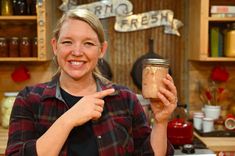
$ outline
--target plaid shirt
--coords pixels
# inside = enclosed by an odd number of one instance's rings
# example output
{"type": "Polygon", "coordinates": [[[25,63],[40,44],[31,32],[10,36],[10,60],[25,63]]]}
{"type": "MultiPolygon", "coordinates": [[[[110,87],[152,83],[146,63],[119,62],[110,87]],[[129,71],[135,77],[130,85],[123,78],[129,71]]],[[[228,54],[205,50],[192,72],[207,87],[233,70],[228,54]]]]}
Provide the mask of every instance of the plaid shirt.
{"type": "MultiPolygon", "coordinates": [[[[97,139],[98,151],[100,156],[123,156],[134,155],[139,156],[146,155],[150,156],[154,155],[150,143],[150,136],[151,130],[148,124],[143,110],[135,94],[133,93],[125,87],[116,85],[104,84],[100,81],[96,80],[100,91],[112,87],[116,90],[115,94],[104,97],[105,104],[103,113],[100,119],[92,122],[93,131],[97,139]]],[[[50,126],[65,112],[69,109],[69,108],[61,97],[59,86],[58,78],[47,83],[39,84],[31,87],[27,87],[21,91],[19,93],[15,101],[11,116],[9,130],[9,138],[6,151],[6,155],[19,156],[19,155],[26,156],[36,156],[36,140],[47,131],[50,126]]],[[[67,143],[66,141],[59,155],[62,156],[67,156],[67,143]]],[[[172,146],[168,141],[167,155],[173,155],[174,151],[172,146]]]]}

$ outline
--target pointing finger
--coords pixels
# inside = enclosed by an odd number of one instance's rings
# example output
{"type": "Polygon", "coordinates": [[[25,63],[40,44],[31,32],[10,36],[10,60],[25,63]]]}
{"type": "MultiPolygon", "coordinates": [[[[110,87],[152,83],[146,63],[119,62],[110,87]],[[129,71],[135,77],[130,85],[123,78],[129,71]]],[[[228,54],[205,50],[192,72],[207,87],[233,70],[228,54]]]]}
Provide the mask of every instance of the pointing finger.
{"type": "Polygon", "coordinates": [[[110,89],[103,90],[94,94],[95,97],[98,98],[102,98],[111,94],[115,92],[115,89],[114,88],[110,88],[110,89]]]}

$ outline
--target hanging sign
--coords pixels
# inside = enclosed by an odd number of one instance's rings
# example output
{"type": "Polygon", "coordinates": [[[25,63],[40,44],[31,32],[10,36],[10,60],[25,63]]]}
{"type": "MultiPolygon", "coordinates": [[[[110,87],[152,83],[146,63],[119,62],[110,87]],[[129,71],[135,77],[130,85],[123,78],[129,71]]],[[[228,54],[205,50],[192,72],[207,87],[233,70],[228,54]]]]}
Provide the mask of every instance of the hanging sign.
{"type": "Polygon", "coordinates": [[[119,32],[125,32],[136,31],[151,28],[160,26],[164,26],[164,33],[176,35],[180,36],[178,29],[183,26],[182,22],[176,19],[174,19],[174,15],[173,11],[169,10],[163,10],[151,11],[138,14],[133,14],[132,9],[133,11],[133,6],[131,2],[127,0],[100,0],[102,1],[81,5],[76,5],[75,1],[64,0],[62,5],[60,7],[61,10],[65,11],[69,9],[75,9],[73,8],[83,9],[87,9],[91,11],[101,19],[103,18],[114,17],[115,15],[116,19],[114,29],[119,32]]]}

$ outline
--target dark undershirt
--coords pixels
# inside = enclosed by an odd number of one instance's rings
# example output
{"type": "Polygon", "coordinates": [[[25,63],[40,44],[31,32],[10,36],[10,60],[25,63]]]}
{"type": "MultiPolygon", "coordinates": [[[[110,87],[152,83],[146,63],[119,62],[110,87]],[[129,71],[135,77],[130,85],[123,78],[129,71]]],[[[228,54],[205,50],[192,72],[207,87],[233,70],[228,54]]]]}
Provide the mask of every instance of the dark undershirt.
{"type": "MultiPolygon", "coordinates": [[[[73,128],[68,137],[68,156],[98,156],[98,147],[97,145],[95,136],[92,129],[92,125],[91,121],[90,121],[80,126],[73,128]]],[[[71,95],[65,91],[61,88],[61,94],[66,103],[69,107],[70,108],[82,98],[83,97],[79,97],[71,95]]]]}

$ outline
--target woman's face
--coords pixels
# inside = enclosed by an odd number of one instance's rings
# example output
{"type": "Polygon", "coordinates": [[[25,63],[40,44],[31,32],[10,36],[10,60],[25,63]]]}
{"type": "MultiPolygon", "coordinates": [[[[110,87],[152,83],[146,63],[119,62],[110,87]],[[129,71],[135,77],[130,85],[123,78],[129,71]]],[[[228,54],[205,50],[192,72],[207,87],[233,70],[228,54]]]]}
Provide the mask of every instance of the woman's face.
{"type": "Polygon", "coordinates": [[[92,72],[96,65],[99,58],[102,58],[106,50],[107,46],[106,41],[102,46],[99,41],[98,36],[96,33],[86,22],[78,20],[73,19],[69,19],[63,24],[61,28],[60,33],[58,40],[52,38],[52,45],[54,53],[57,57],[58,64],[61,68],[61,76],[69,77],[75,80],[92,76],[92,72]]]}

